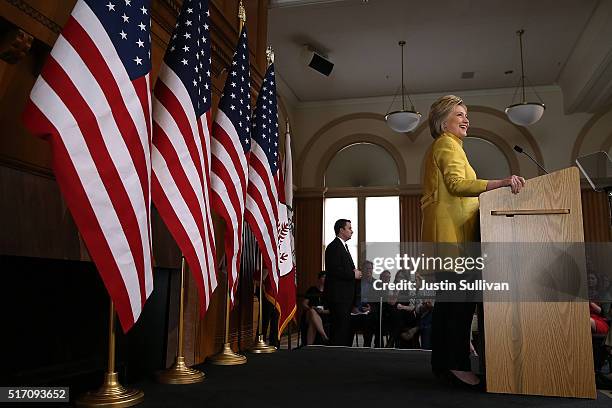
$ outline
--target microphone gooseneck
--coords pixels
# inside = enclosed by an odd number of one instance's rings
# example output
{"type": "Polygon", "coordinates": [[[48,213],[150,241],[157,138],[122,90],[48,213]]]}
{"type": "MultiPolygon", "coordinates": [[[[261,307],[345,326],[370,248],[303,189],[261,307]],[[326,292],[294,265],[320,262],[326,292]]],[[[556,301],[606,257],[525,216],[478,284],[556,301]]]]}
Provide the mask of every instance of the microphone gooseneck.
{"type": "Polygon", "coordinates": [[[514,148],[515,151],[519,153],[524,154],[534,163],[547,174],[549,174],[549,172],[537,161],[530,155],[526,152],[525,152],[523,148],[517,145],[515,145],[514,148]]]}

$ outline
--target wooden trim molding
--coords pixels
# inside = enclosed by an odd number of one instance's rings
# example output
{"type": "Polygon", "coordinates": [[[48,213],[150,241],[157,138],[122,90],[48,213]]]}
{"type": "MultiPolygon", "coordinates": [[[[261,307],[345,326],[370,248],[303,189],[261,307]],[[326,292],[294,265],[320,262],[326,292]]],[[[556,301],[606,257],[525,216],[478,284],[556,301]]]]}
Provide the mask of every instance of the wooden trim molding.
{"type": "Polygon", "coordinates": [[[4,166],[10,168],[34,175],[49,179],[55,180],[55,176],[51,168],[40,166],[1,154],[0,155],[0,166],[4,166]]]}
{"type": "Polygon", "coordinates": [[[314,198],[318,197],[322,198],[325,194],[326,190],[325,188],[315,187],[313,188],[299,188],[295,190],[294,194],[294,198],[314,198]]]}
{"type": "Polygon", "coordinates": [[[422,191],[422,186],[415,184],[407,184],[405,185],[399,185],[394,187],[390,186],[372,187],[349,187],[325,188],[322,193],[325,198],[348,197],[373,197],[390,196],[413,195],[420,195],[422,191]]]}
{"type": "Polygon", "coordinates": [[[53,32],[57,34],[61,32],[62,27],[32,6],[28,2],[21,0],[4,0],[9,4],[16,8],[53,32]]]}

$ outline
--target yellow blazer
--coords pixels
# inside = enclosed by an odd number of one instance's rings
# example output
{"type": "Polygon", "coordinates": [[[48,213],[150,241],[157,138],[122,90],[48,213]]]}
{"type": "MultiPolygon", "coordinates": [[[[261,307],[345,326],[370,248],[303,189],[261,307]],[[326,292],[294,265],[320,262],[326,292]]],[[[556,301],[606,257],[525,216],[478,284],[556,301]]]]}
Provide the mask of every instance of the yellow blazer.
{"type": "Polygon", "coordinates": [[[424,191],[421,200],[421,208],[423,214],[421,236],[422,241],[456,243],[478,241],[479,220],[478,213],[479,204],[478,195],[485,191],[488,181],[477,179],[474,169],[470,165],[463,149],[463,141],[452,133],[444,133],[434,140],[426,155],[423,185],[424,191]]]}

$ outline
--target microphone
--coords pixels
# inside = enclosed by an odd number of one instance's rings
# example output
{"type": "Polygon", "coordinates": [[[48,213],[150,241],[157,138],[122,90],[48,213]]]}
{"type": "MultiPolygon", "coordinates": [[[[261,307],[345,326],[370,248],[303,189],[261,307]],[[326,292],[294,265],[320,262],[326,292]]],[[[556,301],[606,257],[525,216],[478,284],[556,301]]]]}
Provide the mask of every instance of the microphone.
{"type": "Polygon", "coordinates": [[[526,152],[523,149],[523,148],[515,144],[514,149],[516,152],[524,154],[534,163],[547,174],[549,174],[549,172],[537,161],[530,155],[526,152]]]}

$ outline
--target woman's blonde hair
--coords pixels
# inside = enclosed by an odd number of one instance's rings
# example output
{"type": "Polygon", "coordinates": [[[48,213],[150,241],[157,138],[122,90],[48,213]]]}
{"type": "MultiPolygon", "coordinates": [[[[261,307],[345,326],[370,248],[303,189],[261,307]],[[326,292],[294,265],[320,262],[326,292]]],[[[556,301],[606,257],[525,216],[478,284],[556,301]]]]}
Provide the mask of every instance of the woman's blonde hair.
{"type": "Polygon", "coordinates": [[[431,105],[428,119],[431,136],[435,139],[444,133],[443,124],[446,119],[456,106],[460,105],[464,107],[467,112],[467,108],[462,99],[454,95],[445,95],[437,100],[431,105]]]}

